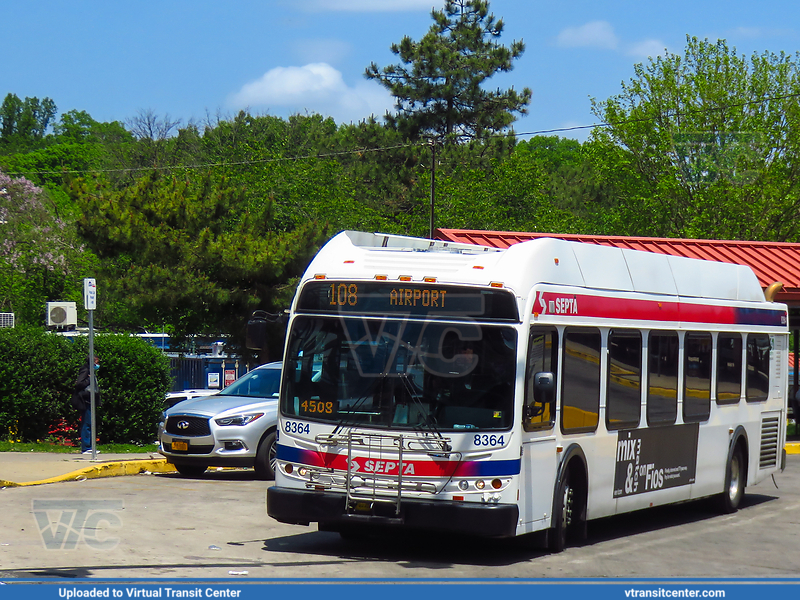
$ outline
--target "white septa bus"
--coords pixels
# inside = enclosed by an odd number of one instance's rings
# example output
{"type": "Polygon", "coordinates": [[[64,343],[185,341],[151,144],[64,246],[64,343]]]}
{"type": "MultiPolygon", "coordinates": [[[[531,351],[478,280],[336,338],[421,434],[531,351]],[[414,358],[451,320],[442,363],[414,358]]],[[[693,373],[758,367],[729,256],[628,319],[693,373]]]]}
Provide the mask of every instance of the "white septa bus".
{"type": "Polygon", "coordinates": [[[508,538],[545,530],[552,550],[562,550],[570,537],[586,536],[586,521],[658,505],[717,495],[722,511],[735,512],[746,489],[783,468],[787,405],[787,306],[767,301],[752,270],[743,266],[543,238],[499,249],[380,234],[343,231],[322,248],[303,275],[291,308],[281,390],[275,484],[267,490],[267,514],[284,523],[318,523],[320,529],[352,535],[383,526],[508,538]]]}

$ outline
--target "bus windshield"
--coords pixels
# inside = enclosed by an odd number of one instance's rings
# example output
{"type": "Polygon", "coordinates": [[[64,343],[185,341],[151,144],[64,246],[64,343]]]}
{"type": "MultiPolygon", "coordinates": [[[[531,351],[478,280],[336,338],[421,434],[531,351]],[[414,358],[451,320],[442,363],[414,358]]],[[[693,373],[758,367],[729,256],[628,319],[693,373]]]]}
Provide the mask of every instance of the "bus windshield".
{"type": "Polygon", "coordinates": [[[281,409],[283,416],[328,422],[341,427],[360,425],[379,428],[452,430],[507,429],[512,425],[517,331],[508,326],[352,317],[298,316],[289,335],[281,409]]]}

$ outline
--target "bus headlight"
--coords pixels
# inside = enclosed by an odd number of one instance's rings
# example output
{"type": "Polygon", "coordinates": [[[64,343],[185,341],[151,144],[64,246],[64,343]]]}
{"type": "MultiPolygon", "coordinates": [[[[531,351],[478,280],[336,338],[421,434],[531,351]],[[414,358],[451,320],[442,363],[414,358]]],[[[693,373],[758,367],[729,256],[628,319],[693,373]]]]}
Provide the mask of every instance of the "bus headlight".
{"type": "Polygon", "coordinates": [[[482,480],[477,480],[475,484],[476,488],[480,490],[484,489],[485,485],[485,482],[482,480]]]}
{"type": "Polygon", "coordinates": [[[461,480],[460,482],[459,480],[458,486],[460,490],[465,491],[469,488],[469,482],[465,480],[461,480]]]}

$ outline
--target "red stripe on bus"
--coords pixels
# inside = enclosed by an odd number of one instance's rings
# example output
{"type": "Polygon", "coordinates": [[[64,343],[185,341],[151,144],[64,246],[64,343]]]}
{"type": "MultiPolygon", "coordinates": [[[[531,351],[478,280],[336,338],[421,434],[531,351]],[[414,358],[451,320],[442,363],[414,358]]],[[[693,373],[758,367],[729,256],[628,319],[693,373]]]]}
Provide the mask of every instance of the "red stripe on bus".
{"type": "Polygon", "coordinates": [[[755,323],[780,325],[783,311],[764,309],[743,309],[734,307],[634,299],[573,294],[561,294],[550,292],[537,292],[532,312],[541,315],[592,317],[610,319],[729,324],[750,324],[755,323]]]}

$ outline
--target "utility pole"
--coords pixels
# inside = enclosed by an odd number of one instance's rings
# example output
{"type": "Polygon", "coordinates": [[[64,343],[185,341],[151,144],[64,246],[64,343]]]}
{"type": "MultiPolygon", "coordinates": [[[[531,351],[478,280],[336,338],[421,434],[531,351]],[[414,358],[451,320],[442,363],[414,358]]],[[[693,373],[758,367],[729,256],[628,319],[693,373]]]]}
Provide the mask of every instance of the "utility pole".
{"type": "Polygon", "coordinates": [[[429,142],[431,149],[431,170],[430,193],[430,218],[429,239],[433,240],[434,236],[434,218],[435,214],[434,210],[435,204],[435,181],[436,159],[436,138],[434,137],[429,138],[429,142]]]}

